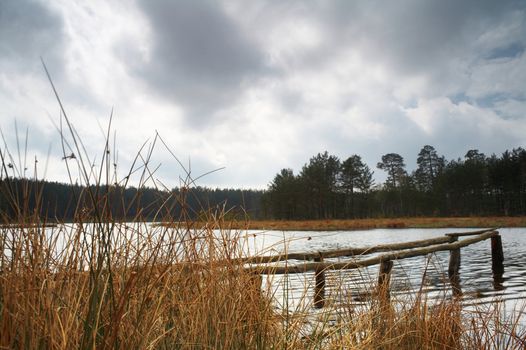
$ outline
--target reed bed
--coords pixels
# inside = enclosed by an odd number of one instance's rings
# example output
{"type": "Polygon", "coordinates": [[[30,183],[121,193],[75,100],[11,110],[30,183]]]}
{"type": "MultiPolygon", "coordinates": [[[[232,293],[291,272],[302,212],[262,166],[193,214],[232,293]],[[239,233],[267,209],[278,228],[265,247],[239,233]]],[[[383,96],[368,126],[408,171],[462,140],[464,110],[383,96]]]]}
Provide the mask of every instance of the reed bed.
{"type": "MultiPolygon", "coordinates": [[[[347,349],[524,349],[526,335],[519,313],[510,317],[503,315],[499,303],[467,312],[457,298],[428,301],[425,293],[415,293],[403,298],[388,298],[387,294],[372,284],[366,303],[333,303],[329,294],[322,310],[313,309],[310,285],[306,285],[300,302],[293,306],[286,293],[278,299],[272,275],[263,281],[239,263],[247,254],[247,240],[243,231],[232,227],[247,227],[248,222],[242,219],[234,225],[225,219],[229,213],[225,208],[199,208],[199,221],[195,220],[186,203],[187,189],[195,183],[187,171],[180,191],[155,200],[167,203],[156,214],[156,220],[170,224],[155,226],[144,222],[141,212],[132,218],[127,217],[125,208],[120,208],[121,216],[115,216],[114,208],[119,206],[119,192],[125,189],[132,174],[138,177],[139,197],[141,187],[160,185],[153,180],[150,159],[156,142],[165,143],[158,135],[149,147],[140,150],[132,167],[122,179],[117,178],[107,135],[98,173],[86,164],[92,164],[78,135],[68,119],[57,94],[62,113],[59,130],[64,156],[75,152],[76,157],[65,161],[70,176],[78,167],[79,177],[87,187],[75,201],[75,220],[71,224],[56,219],[53,225],[47,225],[45,204],[40,201],[38,182],[28,181],[21,187],[14,187],[11,179],[24,177],[6,145],[1,152],[1,194],[10,209],[0,213],[0,349],[347,349]],[[175,205],[179,214],[173,217],[175,205]]],[[[332,287],[342,290],[347,287],[342,283],[332,287]]]]}
{"type": "Polygon", "coordinates": [[[526,217],[522,216],[506,217],[496,217],[492,216],[484,217],[478,217],[418,217],[396,218],[378,218],[356,219],[302,220],[256,220],[245,223],[234,222],[230,223],[233,227],[260,230],[301,231],[324,231],[347,230],[361,230],[381,228],[448,228],[477,228],[500,227],[526,227],[526,217]]]}
{"type": "Polygon", "coordinates": [[[270,300],[260,297],[258,279],[243,270],[242,266],[229,264],[229,258],[239,254],[237,237],[219,237],[213,230],[216,226],[211,218],[211,227],[198,230],[175,229],[151,230],[141,222],[131,223],[80,221],[70,224],[60,224],[54,228],[40,228],[34,220],[26,230],[21,226],[0,229],[0,243],[3,254],[0,266],[0,344],[1,348],[18,349],[50,348],[57,349],[88,348],[164,348],[169,349],[216,348],[267,348],[267,341],[275,331],[270,300]]]}

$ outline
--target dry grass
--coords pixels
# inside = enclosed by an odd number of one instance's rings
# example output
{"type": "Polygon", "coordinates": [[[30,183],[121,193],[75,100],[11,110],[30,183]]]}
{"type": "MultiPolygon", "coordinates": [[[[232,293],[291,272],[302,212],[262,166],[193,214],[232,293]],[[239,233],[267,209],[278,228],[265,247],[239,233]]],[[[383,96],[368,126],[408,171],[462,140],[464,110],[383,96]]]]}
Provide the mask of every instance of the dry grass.
{"type": "Polygon", "coordinates": [[[294,221],[270,220],[256,220],[245,223],[230,223],[231,227],[241,229],[274,230],[289,231],[293,230],[304,231],[359,230],[379,228],[479,228],[502,227],[526,227],[526,217],[416,217],[412,218],[390,218],[368,219],[330,220],[298,220],[294,221]]]}
{"type": "Polygon", "coordinates": [[[269,298],[261,297],[258,279],[243,270],[242,266],[228,264],[229,258],[239,255],[237,237],[218,237],[213,231],[151,230],[141,223],[82,224],[76,223],[46,230],[33,226],[29,229],[18,228],[2,229],[0,235],[2,250],[0,296],[0,347],[12,349],[25,348],[29,349],[44,348],[60,349],[83,348],[178,348],[182,349],[203,348],[267,348],[267,342],[276,331],[269,298]]]}

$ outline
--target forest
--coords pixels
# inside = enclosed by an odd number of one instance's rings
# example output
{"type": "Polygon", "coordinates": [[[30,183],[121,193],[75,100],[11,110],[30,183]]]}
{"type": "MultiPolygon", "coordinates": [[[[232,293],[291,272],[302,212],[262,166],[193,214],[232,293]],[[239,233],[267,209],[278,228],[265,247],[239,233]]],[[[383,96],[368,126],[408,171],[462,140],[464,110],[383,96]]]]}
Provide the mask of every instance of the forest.
{"type": "Polygon", "coordinates": [[[406,170],[404,158],[396,153],[386,153],[376,165],[377,170],[386,172],[387,178],[384,184],[375,184],[372,169],[364,163],[359,155],[352,155],[342,161],[337,157],[326,152],[317,154],[304,165],[299,174],[295,175],[292,169],[282,169],[273,179],[263,197],[262,201],[265,213],[274,219],[337,219],[383,217],[434,216],[513,216],[526,214],[526,152],[522,147],[506,151],[500,156],[493,155],[487,156],[477,150],[468,150],[463,159],[448,160],[438,154],[433,146],[424,145],[418,154],[416,169],[410,173],[406,170]]]}
{"type": "Polygon", "coordinates": [[[4,223],[16,222],[18,217],[23,216],[20,210],[32,214],[36,211],[38,216],[51,222],[69,222],[81,220],[96,220],[101,219],[94,217],[97,208],[109,208],[104,212],[111,216],[110,220],[133,220],[156,221],[187,219],[199,219],[204,212],[209,210],[225,213],[225,217],[229,219],[244,220],[249,217],[258,218],[262,216],[260,203],[263,191],[251,190],[246,191],[237,189],[214,189],[202,187],[184,188],[175,188],[169,191],[150,187],[123,187],[116,185],[92,185],[87,187],[76,184],[72,184],[5,177],[0,182],[0,218],[4,223]]]}
{"type": "Polygon", "coordinates": [[[296,175],[292,169],[282,169],[272,180],[265,190],[215,189],[205,187],[177,188],[167,190],[145,187],[138,188],[102,185],[85,186],[4,176],[0,181],[0,208],[3,222],[15,221],[21,207],[27,212],[37,211],[39,216],[51,221],[71,221],[93,210],[94,197],[104,201],[112,218],[125,219],[139,218],[148,221],[160,221],[166,218],[177,218],[183,215],[197,220],[204,211],[217,209],[228,213],[227,218],[246,219],[302,220],[424,216],[517,216],[526,214],[526,150],[519,148],[496,155],[487,156],[477,150],[468,150],[463,159],[448,160],[438,154],[433,146],[425,145],[418,154],[416,169],[410,173],[406,170],[404,158],[396,153],[386,153],[376,165],[376,170],[385,172],[387,176],[385,183],[375,184],[374,171],[357,155],[352,155],[343,161],[326,151],[313,156],[296,175]]]}

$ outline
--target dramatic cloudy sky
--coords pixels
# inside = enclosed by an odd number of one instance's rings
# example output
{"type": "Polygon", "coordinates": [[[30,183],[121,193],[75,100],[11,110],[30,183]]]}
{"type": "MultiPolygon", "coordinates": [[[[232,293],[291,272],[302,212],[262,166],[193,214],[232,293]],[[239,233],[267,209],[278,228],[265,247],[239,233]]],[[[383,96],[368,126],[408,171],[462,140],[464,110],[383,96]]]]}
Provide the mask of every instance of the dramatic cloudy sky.
{"type": "MultiPolygon", "coordinates": [[[[417,153],[424,144],[432,145],[448,159],[463,157],[467,150],[475,148],[489,155],[526,144],[526,2],[522,0],[434,0],[363,1],[227,0],[223,1],[189,0],[104,0],[76,1],[0,0],[0,126],[17,168],[23,168],[25,133],[28,128],[27,159],[28,175],[32,174],[35,156],[38,160],[38,175],[64,182],[66,175],[59,134],[60,110],[39,59],[43,56],[67,113],[97,170],[104,148],[104,134],[113,107],[111,146],[115,137],[118,176],[124,176],[144,141],[143,159],[157,132],[194,177],[215,169],[225,168],[199,179],[198,184],[207,186],[264,188],[281,168],[289,167],[298,172],[311,156],[326,150],[342,159],[357,153],[374,169],[382,154],[396,152],[404,157],[410,171],[414,167],[417,153]],[[17,154],[17,128],[21,162],[17,154]]],[[[152,171],[161,165],[152,176],[170,187],[177,185],[184,171],[160,141],[156,143],[150,167],[152,171]]],[[[384,178],[376,168],[379,181],[384,178]]]]}

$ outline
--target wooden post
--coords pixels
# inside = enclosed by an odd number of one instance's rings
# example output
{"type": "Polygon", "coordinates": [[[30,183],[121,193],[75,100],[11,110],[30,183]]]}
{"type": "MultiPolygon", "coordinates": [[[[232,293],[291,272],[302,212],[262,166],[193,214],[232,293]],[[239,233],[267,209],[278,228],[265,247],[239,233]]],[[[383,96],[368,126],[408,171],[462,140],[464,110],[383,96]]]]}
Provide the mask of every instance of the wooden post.
{"type": "MultiPolygon", "coordinates": [[[[325,301],[325,269],[321,267],[318,267],[315,272],[315,280],[314,303],[314,307],[318,309],[323,308],[325,301]]],[[[323,262],[323,257],[321,254],[315,258],[315,262],[323,262]]]]}
{"type": "Polygon", "coordinates": [[[251,291],[250,295],[252,300],[250,301],[254,304],[259,305],[260,301],[261,301],[262,291],[261,292],[263,278],[261,274],[257,273],[252,273],[249,277],[249,287],[251,291]]]}
{"type": "Polygon", "coordinates": [[[450,251],[450,258],[448,272],[448,276],[453,289],[453,295],[458,296],[462,294],[460,283],[460,274],[459,274],[461,259],[461,255],[460,248],[458,248],[450,251]]]}
{"type": "Polygon", "coordinates": [[[503,263],[504,259],[501,236],[497,235],[491,238],[491,244],[492,264],[492,268],[494,283],[494,288],[498,290],[503,288],[502,283],[503,281],[504,267],[503,263]]]}
{"type": "Polygon", "coordinates": [[[503,264],[504,258],[502,244],[501,235],[497,235],[491,238],[492,267],[492,270],[494,274],[503,274],[504,272],[504,268],[503,264]]]}
{"type": "Polygon", "coordinates": [[[382,260],[379,268],[378,285],[378,294],[380,301],[386,301],[390,299],[390,293],[389,289],[391,272],[393,266],[393,262],[390,260],[382,260]]]}
{"type": "Polygon", "coordinates": [[[390,282],[391,272],[393,265],[393,260],[382,260],[380,263],[379,270],[377,290],[376,295],[378,300],[373,300],[373,305],[376,304],[374,317],[373,322],[373,326],[375,329],[379,329],[381,333],[385,333],[388,328],[388,323],[389,317],[386,317],[386,313],[390,310],[390,293],[389,288],[390,282]]]}

